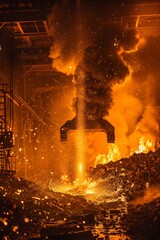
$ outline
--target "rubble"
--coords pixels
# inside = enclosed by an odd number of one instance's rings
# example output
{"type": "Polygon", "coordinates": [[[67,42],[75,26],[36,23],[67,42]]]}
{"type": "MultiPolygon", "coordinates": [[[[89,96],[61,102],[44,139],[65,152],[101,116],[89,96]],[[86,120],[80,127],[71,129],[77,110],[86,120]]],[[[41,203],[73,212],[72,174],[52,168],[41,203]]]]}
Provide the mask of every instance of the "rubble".
{"type": "Polygon", "coordinates": [[[130,201],[138,197],[143,196],[145,192],[148,187],[157,186],[160,184],[160,177],[159,173],[160,169],[160,163],[159,158],[160,160],[160,155],[156,156],[159,150],[155,151],[157,152],[150,152],[146,154],[144,153],[134,154],[128,158],[123,158],[115,162],[110,161],[108,164],[102,165],[100,164],[96,166],[93,171],[92,169],[91,177],[94,179],[102,178],[107,180],[107,184],[110,184],[115,187],[115,191],[117,189],[121,189],[121,192],[126,195],[127,201],[130,201]],[[109,183],[108,179],[111,179],[111,182],[109,183]]]}
{"type": "Polygon", "coordinates": [[[40,231],[42,225],[47,222],[51,222],[55,220],[63,220],[75,215],[81,215],[86,209],[90,210],[94,210],[94,205],[88,202],[81,197],[77,196],[72,196],[68,194],[57,193],[52,191],[48,189],[44,189],[34,183],[21,178],[17,178],[13,176],[0,176],[0,236],[4,236],[7,240],[13,238],[14,240],[21,239],[22,235],[24,240],[29,238],[26,238],[35,234],[40,231]]]}
{"type": "Polygon", "coordinates": [[[160,223],[160,207],[159,202],[160,204],[160,198],[156,198],[158,199],[151,201],[151,202],[140,205],[141,204],[135,205],[129,205],[128,210],[128,215],[125,216],[124,221],[124,222],[128,229],[126,233],[130,236],[132,236],[132,239],[147,240],[159,240],[160,238],[160,227],[159,229],[160,223]]]}
{"type": "Polygon", "coordinates": [[[92,175],[93,179],[103,178],[110,187],[114,185],[114,188],[118,195],[124,194],[126,199],[128,203],[128,212],[123,218],[123,225],[126,226],[126,234],[130,236],[134,240],[136,239],[141,240],[159,240],[160,238],[160,177],[159,173],[160,171],[160,148],[154,152],[134,154],[128,158],[124,158],[116,162],[110,162],[104,165],[99,165],[92,171],[92,175]],[[147,192],[151,192],[148,198],[145,197],[147,192]],[[109,178],[112,181],[108,181],[109,178]]]}
{"type": "MultiPolygon", "coordinates": [[[[0,176],[0,236],[4,239],[10,240],[11,239],[15,240],[41,239],[40,234],[46,237],[48,233],[55,232],[55,224],[57,224],[57,239],[65,239],[66,234],[69,240],[74,237],[78,239],[94,239],[96,235],[92,235],[96,228],[96,224],[103,223],[100,232],[104,230],[105,234],[127,234],[125,239],[140,240],[156,240],[160,239],[160,232],[159,228],[160,220],[160,192],[159,188],[160,180],[159,172],[160,168],[159,151],[154,152],[135,154],[131,157],[122,159],[116,162],[110,162],[104,165],[99,165],[91,171],[90,177],[95,180],[100,178],[106,181],[106,185],[114,190],[117,195],[117,200],[121,195],[125,196],[127,210],[120,204],[120,200],[116,202],[108,202],[97,204],[91,202],[84,199],[84,197],[61,193],[51,191],[51,190],[42,188],[36,184],[21,178],[17,178],[13,176],[8,176],[4,175],[0,176]],[[153,194],[146,198],[146,192],[150,190],[153,194]],[[61,231],[61,237],[58,238],[60,229],[61,231]],[[87,229],[83,224],[84,221],[87,225],[87,229]],[[152,191],[155,187],[156,191],[152,191]],[[76,226],[80,226],[78,230],[76,226]],[[92,227],[92,231],[88,227],[92,227]],[[69,229],[72,230],[69,234],[69,229]],[[95,221],[95,215],[97,220],[95,221]],[[37,237],[32,237],[38,235],[37,237]]],[[[53,235],[49,239],[55,239],[53,235]]]]}

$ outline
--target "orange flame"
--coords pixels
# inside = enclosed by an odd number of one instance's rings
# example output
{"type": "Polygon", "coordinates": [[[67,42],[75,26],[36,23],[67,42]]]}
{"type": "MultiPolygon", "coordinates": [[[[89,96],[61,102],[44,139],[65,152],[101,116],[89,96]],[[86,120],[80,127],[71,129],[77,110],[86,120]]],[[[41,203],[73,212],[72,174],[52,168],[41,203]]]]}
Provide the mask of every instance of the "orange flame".
{"type": "Polygon", "coordinates": [[[98,154],[96,158],[96,162],[95,165],[102,164],[106,164],[111,161],[114,161],[112,162],[119,160],[121,158],[119,150],[117,145],[115,144],[113,144],[109,146],[109,149],[108,154],[98,154]]]}
{"type": "Polygon", "coordinates": [[[149,138],[141,137],[139,141],[139,145],[138,150],[135,151],[135,153],[147,153],[151,150],[153,149],[154,145],[153,143],[149,138]]]}

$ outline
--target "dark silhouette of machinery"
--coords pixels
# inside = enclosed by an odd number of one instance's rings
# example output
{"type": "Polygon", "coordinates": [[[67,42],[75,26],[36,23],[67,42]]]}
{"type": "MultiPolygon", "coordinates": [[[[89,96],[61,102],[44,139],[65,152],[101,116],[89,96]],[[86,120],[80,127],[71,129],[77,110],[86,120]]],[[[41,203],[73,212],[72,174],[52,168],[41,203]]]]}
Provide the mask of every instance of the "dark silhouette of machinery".
{"type": "MultiPolygon", "coordinates": [[[[110,143],[114,143],[115,141],[115,131],[114,126],[113,126],[106,120],[102,118],[95,118],[95,119],[88,117],[90,116],[86,113],[85,112],[83,118],[84,126],[84,130],[93,132],[94,131],[101,132],[105,132],[107,135],[107,142],[110,143]]],[[[78,128],[78,119],[79,115],[78,112],[78,108],[76,105],[76,116],[71,120],[66,121],[61,127],[60,130],[60,140],[63,141],[67,141],[67,134],[71,131],[77,130],[78,128]]]]}
{"type": "MultiPolygon", "coordinates": [[[[114,143],[115,139],[114,127],[106,120],[102,119],[92,120],[86,119],[85,124],[85,130],[88,131],[92,131],[105,132],[107,135],[107,142],[110,143],[114,143]]],[[[66,121],[64,125],[60,128],[60,135],[61,141],[66,141],[67,139],[67,135],[69,131],[72,131],[77,130],[78,126],[77,121],[77,117],[75,117],[71,120],[66,121]]]]}

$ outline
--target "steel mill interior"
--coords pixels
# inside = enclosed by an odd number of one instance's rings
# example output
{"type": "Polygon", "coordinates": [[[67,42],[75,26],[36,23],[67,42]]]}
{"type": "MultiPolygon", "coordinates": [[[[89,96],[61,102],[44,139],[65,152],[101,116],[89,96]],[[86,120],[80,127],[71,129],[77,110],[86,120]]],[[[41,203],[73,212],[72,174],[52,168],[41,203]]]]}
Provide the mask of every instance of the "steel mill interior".
{"type": "MultiPolygon", "coordinates": [[[[0,18],[0,34],[1,80],[1,84],[8,84],[9,90],[13,88],[13,101],[14,117],[11,116],[14,123],[14,145],[13,152],[17,159],[16,167],[18,176],[24,176],[28,178],[41,171],[43,175],[47,175],[54,171],[56,165],[62,171],[60,166],[64,164],[64,159],[68,157],[66,147],[59,144],[59,129],[67,120],[72,119],[75,115],[75,110],[71,109],[73,105],[74,92],[73,75],[56,69],[52,55],[52,46],[55,40],[54,29],[54,20],[51,16],[53,7],[56,5],[56,1],[47,1],[41,3],[38,1],[17,1],[14,4],[9,1],[2,1],[0,8],[1,13],[0,18]]],[[[146,36],[159,37],[159,23],[160,19],[159,12],[160,4],[150,1],[146,2],[138,1],[112,1],[105,4],[104,2],[99,4],[95,0],[95,5],[97,4],[97,16],[104,24],[111,23],[121,27],[136,28],[140,34],[142,38],[146,36]],[[102,15],[100,5],[103,5],[103,9],[104,13],[102,15]]],[[[83,0],[79,8],[82,12],[81,5],[84,12],[82,16],[86,14],[87,8],[83,8],[83,0]]],[[[88,22],[92,25],[92,15],[92,11],[88,22]]],[[[70,6],[72,11],[77,6],[73,4],[75,6],[70,6]]],[[[134,89],[139,95],[141,90],[134,89]]],[[[115,127],[115,121],[112,120],[111,124],[115,127]]],[[[68,20],[74,23],[74,14],[72,19],[68,20]]],[[[65,31],[61,25],[59,31],[65,31]]],[[[114,135],[110,140],[114,142],[114,135]]],[[[71,41],[75,38],[71,36],[71,41]]],[[[119,128],[123,128],[123,124],[119,128]]],[[[156,97],[158,98],[158,92],[156,97]]]]}
{"type": "Polygon", "coordinates": [[[0,184],[0,199],[2,203],[2,212],[0,209],[0,234],[4,240],[59,239],[83,239],[156,240],[160,239],[160,232],[157,227],[160,222],[160,192],[159,188],[160,180],[158,173],[160,166],[160,68],[160,4],[158,0],[60,0],[15,0],[0,0],[0,7],[0,184]],[[137,228],[140,222],[141,229],[137,228]]]}

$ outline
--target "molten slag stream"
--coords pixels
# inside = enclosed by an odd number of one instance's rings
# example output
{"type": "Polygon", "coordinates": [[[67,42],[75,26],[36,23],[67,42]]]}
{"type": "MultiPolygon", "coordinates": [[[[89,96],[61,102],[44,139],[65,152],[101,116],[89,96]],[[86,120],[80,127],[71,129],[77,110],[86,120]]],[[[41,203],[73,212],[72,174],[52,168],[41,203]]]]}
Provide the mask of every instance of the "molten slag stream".
{"type": "Polygon", "coordinates": [[[76,178],[78,178],[80,182],[81,182],[85,180],[85,161],[84,163],[85,155],[85,147],[84,134],[84,130],[82,127],[78,129],[77,138],[77,169],[76,174],[77,172],[76,176],[77,174],[76,178]]]}
{"type": "Polygon", "coordinates": [[[77,107],[77,121],[78,126],[77,133],[77,155],[76,174],[76,178],[81,182],[85,180],[85,149],[86,145],[85,136],[85,118],[84,113],[85,107],[85,103],[84,99],[85,95],[84,76],[83,72],[80,72],[78,75],[78,81],[80,81],[79,87],[77,90],[77,100],[78,98],[77,107]]]}

